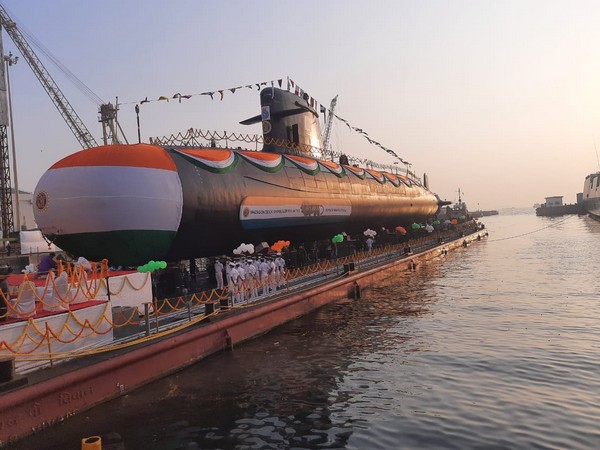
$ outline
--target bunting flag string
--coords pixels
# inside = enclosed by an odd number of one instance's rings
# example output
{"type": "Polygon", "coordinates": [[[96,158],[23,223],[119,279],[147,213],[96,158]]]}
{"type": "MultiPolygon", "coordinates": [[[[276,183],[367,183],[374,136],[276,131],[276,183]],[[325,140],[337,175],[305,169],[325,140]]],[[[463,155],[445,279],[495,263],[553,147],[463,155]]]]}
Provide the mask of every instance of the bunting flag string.
{"type": "MultiPolygon", "coordinates": [[[[182,103],[182,99],[187,100],[193,97],[200,96],[210,96],[211,100],[214,100],[215,93],[219,95],[219,100],[222,101],[227,93],[235,94],[239,90],[245,87],[251,90],[255,88],[260,91],[262,87],[270,85],[272,88],[276,82],[281,89],[283,82],[283,77],[279,79],[259,82],[223,89],[192,94],[182,94],[179,92],[171,96],[162,95],[155,99],[150,99],[146,96],[143,100],[139,101],[122,103],[125,104],[135,104],[142,105],[147,103],[163,101],[169,102],[169,99],[177,99],[178,103],[182,103]]],[[[331,113],[328,107],[310,95],[293,80],[287,76],[287,89],[291,92],[307,101],[310,107],[322,114],[325,122],[331,113]]],[[[371,138],[368,133],[361,128],[352,126],[348,121],[334,113],[335,118],[343,123],[351,130],[357,133],[365,138],[369,144],[377,146],[406,165],[411,165],[396,154],[396,152],[384,146],[379,142],[371,138]]]]}
{"type": "Polygon", "coordinates": [[[223,89],[198,93],[186,94],[177,93],[171,96],[163,95],[151,100],[147,95],[143,100],[120,103],[123,105],[130,104],[137,104],[141,105],[148,103],[162,101],[169,101],[169,99],[177,99],[180,104],[183,100],[187,100],[193,97],[200,96],[209,96],[213,100],[215,99],[214,95],[218,94],[220,100],[223,100],[227,91],[233,94],[244,87],[252,90],[256,89],[260,90],[263,87],[269,85],[273,86],[276,82],[281,89],[283,81],[283,77],[275,80],[265,81],[223,89]]]}
{"type": "MultiPolygon", "coordinates": [[[[351,130],[356,132],[364,137],[369,143],[382,149],[397,159],[402,163],[408,166],[410,164],[399,156],[392,150],[383,146],[382,144],[370,138],[367,132],[360,128],[352,126],[348,121],[334,113],[334,117],[345,124],[351,130]]],[[[291,86],[294,90],[294,94],[306,100],[311,106],[323,113],[325,122],[326,120],[327,122],[325,110],[330,115],[331,111],[311,96],[306,93],[298,84],[288,77],[288,86],[291,86]],[[316,107],[320,104],[320,108],[316,107]]]]}

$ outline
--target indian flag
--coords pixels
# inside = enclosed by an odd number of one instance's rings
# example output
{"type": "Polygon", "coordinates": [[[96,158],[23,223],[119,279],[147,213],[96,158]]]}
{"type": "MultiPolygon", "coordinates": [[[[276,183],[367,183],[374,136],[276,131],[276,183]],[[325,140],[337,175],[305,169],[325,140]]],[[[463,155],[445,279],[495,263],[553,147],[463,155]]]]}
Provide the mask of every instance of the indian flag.
{"type": "Polygon", "coordinates": [[[41,231],[61,248],[77,256],[84,256],[89,259],[100,260],[105,254],[118,255],[116,260],[108,263],[127,265],[162,259],[170,246],[180,224],[183,204],[183,196],[181,183],[172,159],[162,147],[145,144],[131,145],[109,145],[81,151],[65,158],[52,166],[41,178],[34,192],[34,213],[37,224],[41,231]]]}

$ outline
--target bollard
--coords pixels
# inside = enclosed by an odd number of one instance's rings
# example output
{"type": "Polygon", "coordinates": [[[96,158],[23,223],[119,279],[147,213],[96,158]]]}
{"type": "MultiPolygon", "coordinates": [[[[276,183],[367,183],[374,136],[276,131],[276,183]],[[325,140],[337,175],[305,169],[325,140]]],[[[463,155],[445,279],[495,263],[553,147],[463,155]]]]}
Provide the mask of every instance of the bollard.
{"type": "Polygon", "coordinates": [[[11,381],[15,378],[15,357],[0,357],[0,383],[11,381]]]}
{"type": "Polygon", "coordinates": [[[146,329],[146,336],[149,336],[151,332],[150,331],[150,326],[149,307],[149,303],[144,303],[144,314],[146,329]]]}
{"type": "Polygon", "coordinates": [[[101,437],[97,436],[91,436],[93,437],[83,438],[81,442],[81,450],[101,450],[102,448],[102,442],[101,437]]]}
{"type": "Polygon", "coordinates": [[[205,305],[205,315],[208,315],[206,316],[213,314],[215,311],[216,302],[207,302],[205,305]]]}
{"type": "Polygon", "coordinates": [[[346,274],[355,270],[355,263],[353,262],[348,262],[350,263],[345,263],[343,266],[343,273],[346,274]]]}

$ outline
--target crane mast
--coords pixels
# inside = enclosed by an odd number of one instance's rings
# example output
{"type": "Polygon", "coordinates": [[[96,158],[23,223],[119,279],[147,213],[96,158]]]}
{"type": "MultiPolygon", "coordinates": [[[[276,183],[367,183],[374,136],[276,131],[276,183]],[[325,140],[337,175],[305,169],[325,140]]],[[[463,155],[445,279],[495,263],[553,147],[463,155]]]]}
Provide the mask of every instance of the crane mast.
{"type": "Polygon", "coordinates": [[[324,152],[325,154],[329,151],[330,137],[334,116],[334,112],[337,102],[338,94],[332,100],[330,106],[329,112],[329,116],[326,125],[323,141],[324,152]]]}
{"type": "Polygon", "coordinates": [[[83,148],[87,148],[94,147],[98,145],[96,141],[86,127],[69,102],[36,55],[2,5],[0,5],[0,26],[4,28],[25,59],[58,110],[83,148]]]}

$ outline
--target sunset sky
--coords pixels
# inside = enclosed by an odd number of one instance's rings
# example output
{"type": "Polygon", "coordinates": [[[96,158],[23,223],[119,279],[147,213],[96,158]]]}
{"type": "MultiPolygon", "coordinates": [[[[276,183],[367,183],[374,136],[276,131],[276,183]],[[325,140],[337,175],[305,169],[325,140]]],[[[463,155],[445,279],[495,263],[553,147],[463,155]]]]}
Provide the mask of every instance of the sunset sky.
{"type": "MultiPolygon", "coordinates": [[[[339,95],[336,113],[411,163],[417,174],[428,173],[431,189],[447,200],[456,200],[459,187],[471,210],[529,207],[548,196],[562,195],[569,204],[582,189],[585,176],[599,169],[596,147],[600,146],[600,3],[596,1],[354,1],[283,1],[107,0],[100,2],[69,0],[2,0],[4,7],[27,35],[32,34],[43,46],[103,100],[122,103],[119,118],[130,142],[137,142],[134,105],[142,99],[179,94],[195,94],[290,77],[322,105],[339,95]]],[[[10,71],[20,189],[32,191],[41,175],[54,162],[81,148],[23,58],[10,71]]],[[[258,90],[243,89],[220,97],[196,96],[181,102],[153,102],[141,105],[141,140],[184,131],[191,128],[259,134],[260,126],[245,127],[238,122],[260,112],[258,90]]],[[[97,141],[102,141],[97,105],[79,90],[34,46],[38,55],[97,141]]],[[[332,134],[334,150],[390,164],[394,159],[337,121],[332,134]]],[[[7,34],[3,31],[4,52],[21,55],[7,34]]]]}

